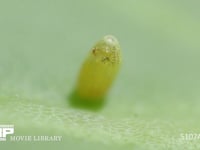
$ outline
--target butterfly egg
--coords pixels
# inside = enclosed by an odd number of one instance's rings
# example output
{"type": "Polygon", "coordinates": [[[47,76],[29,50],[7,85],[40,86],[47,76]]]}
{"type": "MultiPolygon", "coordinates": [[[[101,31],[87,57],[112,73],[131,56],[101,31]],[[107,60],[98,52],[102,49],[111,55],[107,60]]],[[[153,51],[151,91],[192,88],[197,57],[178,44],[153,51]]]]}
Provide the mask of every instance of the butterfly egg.
{"type": "Polygon", "coordinates": [[[90,51],[88,56],[84,62],[81,68],[76,87],[76,91],[79,96],[80,97],[84,99],[93,100],[101,99],[105,96],[109,89],[119,70],[121,62],[121,51],[120,46],[118,41],[115,37],[111,35],[108,35],[104,37],[94,45],[90,51]]]}

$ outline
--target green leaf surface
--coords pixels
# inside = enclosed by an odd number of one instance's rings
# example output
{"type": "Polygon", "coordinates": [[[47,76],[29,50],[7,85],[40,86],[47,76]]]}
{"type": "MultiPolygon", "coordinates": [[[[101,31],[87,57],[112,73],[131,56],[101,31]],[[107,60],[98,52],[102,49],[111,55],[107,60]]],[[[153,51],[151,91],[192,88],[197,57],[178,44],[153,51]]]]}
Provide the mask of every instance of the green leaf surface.
{"type": "Polygon", "coordinates": [[[199,49],[200,21],[199,16],[200,12],[199,7],[200,2],[194,0],[174,1],[144,1],[114,1],[108,0],[94,1],[90,0],[82,1],[59,0],[55,1],[39,0],[19,1],[4,0],[0,2],[0,124],[15,124],[15,135],[63,135],[62,142],[0,142],[0,147],[11,149],[61,149],[98,149],[121,150],[128,149],[132,150],[179,149],[195,150],[200,148],[199,139],[187,140],[182,138],[181,134],[193,133],[200,134],[199,119],[200,111],[199,107],[200,73],[199,69],[200,63],[199,58],[200,54],[199,49]],[[112,34],[117,37],[122,47],[123,63],[120,73],[107,98],[104,106],[98,111],[76,108],[70,105],[69,96],[74,87],[80,67],[94,43],[107,34],[112,34]]]}

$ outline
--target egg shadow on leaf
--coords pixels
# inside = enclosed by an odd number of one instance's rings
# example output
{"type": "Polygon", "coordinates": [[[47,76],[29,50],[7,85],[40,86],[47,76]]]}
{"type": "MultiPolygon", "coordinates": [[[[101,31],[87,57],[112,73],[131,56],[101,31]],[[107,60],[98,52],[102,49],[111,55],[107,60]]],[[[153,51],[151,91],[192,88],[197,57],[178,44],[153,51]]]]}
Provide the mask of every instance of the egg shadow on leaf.
{"type": "Polygon", "coordinates": [[[73,90],[69,95],[67,100],[68,100],[69,103],[71,107],[76,108],[88,110],[93,111],[99,111],[105,104],[105,100],[106,98],[104,97],[96,99],[83,98],[79,96],[77,92],[75,91],[77,90],[73,90]]]}

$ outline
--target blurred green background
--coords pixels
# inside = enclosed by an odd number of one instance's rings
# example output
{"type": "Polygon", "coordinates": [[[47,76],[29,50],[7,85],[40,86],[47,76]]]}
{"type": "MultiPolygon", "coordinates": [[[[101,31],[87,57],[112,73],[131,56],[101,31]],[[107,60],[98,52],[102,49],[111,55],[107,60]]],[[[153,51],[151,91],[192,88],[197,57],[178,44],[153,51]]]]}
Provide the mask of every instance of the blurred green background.
{"type": "Polygon", "coordinates": [[[0,142],[0,147],[11,149],[65,149],[107,149],[111,150],[122,149],[140,150],[145,149],[196,149],[200,148],[199,140],[182,140],[180,133],[200,133],[199,120],[200,111],[199,107],[200,103],[200,72],[199,67],[200,45],[199,41],[200,33],[200,1],[190,0],[173,0],[163,1],[134,0],[120,1],[106,0],[96,1],[88,0],[82,1],[56,0],[0,0],[0,124],[15,124],[15,135],[63,135],[63,142],[0,142]],[[86,110],[76,109],[70,106],[67,98],[73,88],[81,65],[94,43],[107,34],[112,34],[116,36],[121,44],[123,56],[123,65],[119,75],[108,96],[106,105],[97,112],[86,110]]]}

